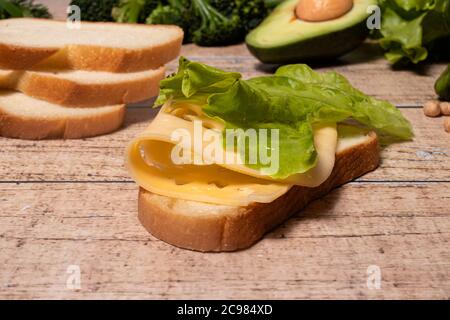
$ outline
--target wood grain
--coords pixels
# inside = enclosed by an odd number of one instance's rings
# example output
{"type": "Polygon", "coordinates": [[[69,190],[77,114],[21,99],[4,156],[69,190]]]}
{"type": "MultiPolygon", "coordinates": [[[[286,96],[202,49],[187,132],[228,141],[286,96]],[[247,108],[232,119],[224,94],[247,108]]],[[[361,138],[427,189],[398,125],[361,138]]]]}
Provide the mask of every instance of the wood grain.
{"type": "MultiPolygon", "coordinates": [[[[156,111],[134,107],[129,108],[125,128],[111,135],[75,141],[25,141],[0,138],[0,298],[80,298],[164,298],[235,298],[258,299],[337,298],[360,299],[386,298],[399,299],[450,299],[450,160],[450,136],[443,131],[441,119],[424,118],[419,106],[434,97],[433,84],[436,77],[445,68],[445,63],[415,67],[409,70],[394,70],[387,64],[378,48],[368,42],[352,53],[325,65],[312,65],[319,70],[335,70],[346,76],[355,86],[369,94],[395,103],[412,123],[416,134],[414,141],[385,147],[382,152],[382,163],[379,169],[334,191],[276,229],[250,249],[233,253],[205,254],[178,249],[157,240],[147,233],[137,220],[137,187],[129,178],[123,166],[126,144],[147,125],[156,111]],[[73,291],[66,288],[67,269],[69,265],[80,265],[82,289],[73,291]],[[381,268],[382,281],[380,290],[368,290],[366,268],[375,264],[381,268]]],[[[244,45],[215,48],[202,48],[186,44],[181,53],[189,58],[228,70],[239,71],[246,77],[272,73],[277,66],[263,65],[250,55],[244,45]]],[[[40,0],[49,5],[57,18],[64,19],[68,1],[40,0]]],[[[177,62],[169,64],[169,72],[176,70],[177,62]]]]}
{"type": "Polygon", "coordinates": [[[0,275],[0,298],[277,298],[449,298],[450,292],[450,232],[447,185],[439,183],[417,185],[409,183],[375,184],[350,184],[336,190],[320,201],[316,201],[299,215],[278,228],[255,246],[245,251],[221,254],[204,254],[175,248],[153,238],[139,224],[136,217],[136,187],[132,184],[113,183],[101,184],[67,183],[52,184],[38,183],[0,184],[0,198],[2,202],[0,233],[2,248],[3,269],[0,275]],[[79,265],[82,273],[82,289],[75,292],[65,288],[68,265],[79,265]],[[366,286],[366,270],[369,265],[378,265],[382,271],[382,289],[369,291],[366,286]]]}

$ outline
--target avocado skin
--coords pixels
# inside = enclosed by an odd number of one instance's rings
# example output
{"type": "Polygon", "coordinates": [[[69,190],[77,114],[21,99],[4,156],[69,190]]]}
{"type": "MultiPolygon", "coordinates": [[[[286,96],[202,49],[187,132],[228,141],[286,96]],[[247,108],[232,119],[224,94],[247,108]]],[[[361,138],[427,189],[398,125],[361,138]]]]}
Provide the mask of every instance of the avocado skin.
{"type": "Polygon", "coordinates": [[[357,47],[367,38],[369,31],[366,25],[366,20],[365,20],[351,27],[331,33],[299,42],[271,48],[262,48],[251,45],[251,41],[245,41],[250,52],[263,63],[274,64],[293,63],[298,62],[319,60],[327,58],[335,58],[351,51],[357,47]]]}
{"type": "Polygon", "coordinates": [[[449,101],[450,99],[450,64],[445,71],[443,73],[438,79],[435,84],[435,90],[441,99],[449,101]]]}

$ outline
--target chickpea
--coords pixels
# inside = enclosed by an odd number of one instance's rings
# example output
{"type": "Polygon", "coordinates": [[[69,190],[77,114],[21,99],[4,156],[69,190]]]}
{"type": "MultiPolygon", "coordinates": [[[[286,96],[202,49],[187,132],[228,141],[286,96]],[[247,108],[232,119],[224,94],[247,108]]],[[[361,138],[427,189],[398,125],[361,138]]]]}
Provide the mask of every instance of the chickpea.
{"type": "Polygon", "coordinates": [[[441,110],[439,104],[439,102],[435,100],[431,100],[433,101],[429,101],[424,104],[423,109],[424,114],[429,117],[436,117],[440,115],[441,114],[441,110]]]}
{"type": "Polygon", "coordinates": [[[450,102],[441,102],[440,105],[440,109],[442,114],[446,116],[450,116],[450,102]]]}

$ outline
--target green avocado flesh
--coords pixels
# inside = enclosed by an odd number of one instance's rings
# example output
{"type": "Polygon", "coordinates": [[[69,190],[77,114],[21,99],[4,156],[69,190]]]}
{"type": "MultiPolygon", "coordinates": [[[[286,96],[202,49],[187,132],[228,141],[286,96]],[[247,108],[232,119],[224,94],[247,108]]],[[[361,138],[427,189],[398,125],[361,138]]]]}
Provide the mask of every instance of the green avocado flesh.
{"type": "Polygon", "coordinates": [[[377,0],[354,0],[354,6],[349,12],[339,18],[321,22],[309,22],[296,19],[295,9],[300,0],[287,0],[280,5],[255,29],[247,35],[246,42],[251,53],[264,63],[284,63],[301,62],[307,60],[316,60],[326,58],[335,58],[352,50],[362,43],[367,36],[369,31],[366,25],[366,21],[369,16],[368,7],[377,4],[377,0]]]}

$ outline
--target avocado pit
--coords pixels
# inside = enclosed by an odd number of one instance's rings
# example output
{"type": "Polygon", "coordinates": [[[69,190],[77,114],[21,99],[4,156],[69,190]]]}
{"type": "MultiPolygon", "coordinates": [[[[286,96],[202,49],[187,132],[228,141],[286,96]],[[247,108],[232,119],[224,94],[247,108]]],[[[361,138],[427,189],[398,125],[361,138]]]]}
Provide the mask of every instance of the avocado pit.
{"type": "Polygon", "coordinates": [[[298,19],[309,22],[320,22],[332,20],[337,19],[345,15],[352,9],[354,4],[352,0],[300,0],[297,5],[295,9],[295,14],[298,19]]]}

